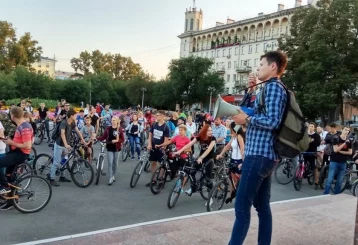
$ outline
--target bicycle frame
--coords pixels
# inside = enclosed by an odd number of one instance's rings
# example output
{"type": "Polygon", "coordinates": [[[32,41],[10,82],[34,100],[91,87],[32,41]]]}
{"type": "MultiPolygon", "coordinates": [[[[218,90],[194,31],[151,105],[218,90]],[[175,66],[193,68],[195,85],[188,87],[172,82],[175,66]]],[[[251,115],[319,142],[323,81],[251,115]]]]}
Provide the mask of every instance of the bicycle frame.
{"type": "MultiPolygon", "coordinates": [[[[106,144],[105,142],[100,142],[101,148],[101,150],[99,154],[98,155],[96,167],[96,168],[98,172],[98,162],[101,156],[104,158],[105,157],[105,153],[103,152],[105,152],[105,148],[106,144]]],[[[105,164],[102,164],[101,169],[102,172],[103,170],[103,165],[105,164]]]]}

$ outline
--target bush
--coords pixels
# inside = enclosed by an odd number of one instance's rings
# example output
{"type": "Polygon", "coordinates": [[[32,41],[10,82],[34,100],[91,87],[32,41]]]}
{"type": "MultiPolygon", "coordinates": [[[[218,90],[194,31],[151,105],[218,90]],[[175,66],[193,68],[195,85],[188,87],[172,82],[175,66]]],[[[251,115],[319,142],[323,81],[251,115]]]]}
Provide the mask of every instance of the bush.
{"type": "MultiPolygon", "coordinates": [[[[59,101],[54,100],[50,100],[35,98],[30,98],[30,99],[32,103],[32,107],[35,109],[37,109],[40,105],[40,103],[45,103],[45,104],[47,108],[52,108],[52,109],[56,107],[58,102],[59,101]]],[[[6,100],[6,105],[9,106],[12,104],[16,104],[15,105],[19,104],[21,100],[20,98],[18,98],[14,99],[6,100]]]]}

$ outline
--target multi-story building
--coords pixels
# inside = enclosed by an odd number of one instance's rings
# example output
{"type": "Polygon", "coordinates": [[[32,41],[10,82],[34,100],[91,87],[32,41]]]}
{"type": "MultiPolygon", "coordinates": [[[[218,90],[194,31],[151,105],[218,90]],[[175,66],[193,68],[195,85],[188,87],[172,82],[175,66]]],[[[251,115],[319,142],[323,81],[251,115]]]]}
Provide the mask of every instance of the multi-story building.
{"type": "MultiPolygon", "coordinates": [[[[301,7],[302,0],[295,0],[295,8],[285,9],[284,4],[278,4],[278,8],[276,12],[268,14],[259,13],[256,17],[238,21],[227,19],[227,23],[216,22],[216,26],[208,29],[202,29],[203,19],[203,11],[194,7],[186,10],[185,15],[185,26],[184,33],[178,36],[181,40],[180,57],[187,57],[191,55],[201,57],[211,58],[214,62],[213,69],[223,77],[225,81],[225,95],[236,94],[235,101],[228,101],[232,103],[237,102],[241,99],[243,94],[242,90],[247,86],[247,79],[250,72],[256,72],[259,65],[261,55],[270,50],[276,50],[278,47],[278,39],[282,36],[290,34],[290,22],[295,10],[301,7]]],[[[309,0],[306,6],[315,5],[316,0],[309,0]]],[[[228,96],[229,99],[234,96],[228,96]]]]}
{"type": "Polygon", "coordinates": [[[55,65],[57,61],[54,59],[53,59],[46,57],[42,57],[41,56],[40,61],[36,62],[31,65],[33,69],[37,72],[39,72],[49,76],[49,77],[54,78],[55,74],[55,65]]]}
{"type": "Polygon", "coordinates": [[[78,78],[79,77],[75,77],[76,73],[75,72],[71,72],[59,71],[59,70],[55,72],[55,76],[54,77],[55,79],[64,80],[74,80],[78,78]]]}

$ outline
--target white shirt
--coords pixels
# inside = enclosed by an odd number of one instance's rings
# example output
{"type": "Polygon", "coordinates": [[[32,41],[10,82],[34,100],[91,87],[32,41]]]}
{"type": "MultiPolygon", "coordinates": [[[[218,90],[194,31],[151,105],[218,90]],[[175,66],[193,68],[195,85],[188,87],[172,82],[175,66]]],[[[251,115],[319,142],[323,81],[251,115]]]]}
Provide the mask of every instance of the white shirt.
{"type": "MultiPolygon", "coordinates": [[[[5,154],[6,152],[6,144],[2,141],[0,141],[0,154],[5,154]]],[[[0,130],[4,131],[3,132],[5,131],[3,126],[1,122],[0,123],[0,130]]]]}
{"type": "Polygon", "coordinates": [[[191,134],[195,134],[196,130],[196,125],[193,121],[191,124],[187,122],[186,124],[187,128],[191,133],[191,134]]]}
{"type": "MultiPolygon", "coordinates": [[[[322,142],[325,138],[328,132],[327,131],[323,131],[319,134],[320,136],[322,142]]],[[[326,146],[327,145],[322,144],[321,145],[317,147],[317,151],[322,152],[323,152],[326,146]]]]}
{"type": "Polygon", "coordinates": [[[84,110],[84,115],[88,115],[89,114],[89,110],[90,109],[86,108],[84,110]]]}
{"type": "Polygon", "coordinates": [[[231,145],[232,149],[232,153],[231,158],[234,160],[241,160],[242,158],[242,157],[239,145],[238,140],[237,138],[233,138],[231,145]]]}

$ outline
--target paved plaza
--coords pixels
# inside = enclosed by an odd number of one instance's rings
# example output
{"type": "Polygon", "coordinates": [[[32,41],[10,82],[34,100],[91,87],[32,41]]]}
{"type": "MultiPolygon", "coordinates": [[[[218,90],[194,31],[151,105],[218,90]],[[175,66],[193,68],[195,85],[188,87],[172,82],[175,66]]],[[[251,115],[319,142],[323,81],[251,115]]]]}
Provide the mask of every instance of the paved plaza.
{"type": "MultiPolygon", "coordinates": [[[[1,219],[3,225],[0,231],[1,245],[6,245],[32,241],[93,231],[157,220],[206,212],[205,202],[198,193],[190,197],[182,195],[173,209],[169,210],[166,205],[169,190],[173,182],[169,182],[163,192],[155,197],[145,185],[149,179],[149,174],[143,173],[136,187],[131,190],[129,183],[136,161],[127,160],[125,163],[119,161],[119,170],[116,183],[111,186],[107,186],[107,177],[102,177],[98,186],[93,185],[85,189],[80,188],[71,183],[61,183],[61,187],[54,187],[52,199],[46,208],[40,212],[35,214],[25,215],[13,210],[0,213],[1,219]]],[[[321,195],[322,191],[316,191],[304,181],[302,188],[300,192],[295,191],[292,183],[286,186],[280,185],[273,180],[272,185],[272,202],[321,195]]],[[[41,146],[37,146],[38,153],[50,153],[50,149],[44,142],[41,146]]],[[[226,209],[233,208],[233,204],[224,206],[226,209]]],[[[232,226],[232,221],[228,220],[227,228],[232,226]]],[[[98,145],[94,150],[98,154],[98,145]]]]}

